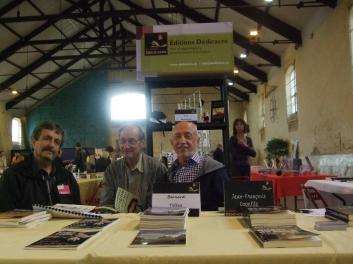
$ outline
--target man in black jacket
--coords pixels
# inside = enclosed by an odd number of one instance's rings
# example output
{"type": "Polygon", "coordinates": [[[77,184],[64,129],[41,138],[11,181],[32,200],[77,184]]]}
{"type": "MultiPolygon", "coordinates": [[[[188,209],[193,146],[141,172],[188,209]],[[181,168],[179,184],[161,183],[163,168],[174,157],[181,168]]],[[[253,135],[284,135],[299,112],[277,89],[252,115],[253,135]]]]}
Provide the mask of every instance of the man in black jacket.
{"type": "Polygon", "coordinates": [[[34,129],[32,136],[33,153],[25,160],[8,168],[0,180],[0,212],[15,209],[32,209],[33,204],[51,205],[57,203],[63,203],[80,204],[80,194],[78,185],[75,179],[71,173],[59,165],[55,160],[59,152],[64,141],[64,132],[59,125],[48,122],[44,122],[34,129]]]}

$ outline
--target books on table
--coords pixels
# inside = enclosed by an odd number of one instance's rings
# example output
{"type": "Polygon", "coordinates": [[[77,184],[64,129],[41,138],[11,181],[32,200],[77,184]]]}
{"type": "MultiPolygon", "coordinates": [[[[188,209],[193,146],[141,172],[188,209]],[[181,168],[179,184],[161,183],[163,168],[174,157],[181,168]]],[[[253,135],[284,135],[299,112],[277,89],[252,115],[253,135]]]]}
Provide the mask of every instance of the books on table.
{"type": "Polygon", "coordinates": [[[85,245],[100,233],[99,231],[86,231],[88,232],[66,230],[62,230],[56,232],[37,241],[25,247],[25,249],[45,249],[76,250],[81,248],[85,245]]]}
{"type": "Polygon", "coordinates": [[[56,204],[52,206],[42,205],[35,204],[34,206],[33,204],[33,210],[36,211],[45,211],[49,213],[54,217],[61,218],[101,218],[103,217],[99,214],[89,212],[91,211],[96,207],[94,206],[85,205],[67,204],[56,204]]]}
{"type": "Polygon", "coordinates": [[[119,219],[105,219],[103,218],[99,219],[95,219],[85,218],[76,222],[64,227],[65,230],[94,231],[102,231],[108,228],[109,227],[119,219]]]}
{"type": "Polygon", "coordinates": [[[322,246],[322,242],[317,233],[310,232],[302,229],[297,226],[289,225],[290,226],[268,227],[251,227],[250,230],[251,235],[255,238],[260,245],[265,248],[276,248],[280,247],[284,248],[301,247],[318,247],[322,246]]]}
{"type": "Polygon", "coordinates": [[[347,223],[339,220],[334,220],[332,221],[317,221],[314,226],[315,230],[321,231],[325,231],[342,230],[346,230],[347,228],[347,223]]]}
{"type": "Polygon", "coordinates": [[[130,247],[135,247],[156,246],[160,247],[165,246],[185,246],[186,244],[186,231],[187,230],[184,229],[180,230],[140,230],[130,245],[130,247]]]}
{"type": "Polygon", "coordinates": [[[140,230],[170,230],[172,229],[177,230],[182,229],[186,229],[186,221],[188,217],[189,210],[186,208],[177,209],[167,208],[153,208],[153,207],[145,210],[140,216],[140,230]]]}
{"type": "Polygon", "coordinates": [[[349,227],[353,227],[353,206],[340,206],[338,207],[327,207],[326,209],[325,216],[331,219],[335,219],[343,221],[347,223],[349,227]]]}
{"type": "Polygon", "coordinates": [[[42,223],[44,223],[48,221],[51,217],[52,216],[45,211],[41,212],[36,212],[29,210],[11,210],[13,211],[9,211],[1,213],[0,214],[0,227],[22,227],[27,228],[34,227],[42,223]]]}
{"type": "Polygon", "coordinates": [[[296,225],[296,214],[292,211],[278,208],[278,207],[269,208],[265,207],[266,208],[248,208],[249,213],[247,217],[249,222],[250,226],[273,226],[292,225],[296,225]]]}

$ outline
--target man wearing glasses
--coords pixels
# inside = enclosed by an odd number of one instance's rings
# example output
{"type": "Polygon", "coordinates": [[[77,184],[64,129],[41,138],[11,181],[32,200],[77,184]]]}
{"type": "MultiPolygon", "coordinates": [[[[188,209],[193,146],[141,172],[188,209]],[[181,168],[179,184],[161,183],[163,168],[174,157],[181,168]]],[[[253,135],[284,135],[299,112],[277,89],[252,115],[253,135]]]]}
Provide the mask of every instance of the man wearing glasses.
{"type": "Polygon", "coordinates": [[[119,143],[123,157],[122,159],[113,162],[109,165],[104,174],[103,187],[103,191],[101,197],[100,204],[104,206],[114,207],[115,196],[118,188],[119,187],[133,194],[138,200],[135,212],[142,211],[151,206],[151,201],[153,189],[153,185],[158,178],[162,177],[166,173],[167,169],[162,163],[145,154],[143,151],[145,144],[145,138],[144,133],[140,127],[133,125],[128,125],[121,128],[118,133],[119,139],[119,143]]]}

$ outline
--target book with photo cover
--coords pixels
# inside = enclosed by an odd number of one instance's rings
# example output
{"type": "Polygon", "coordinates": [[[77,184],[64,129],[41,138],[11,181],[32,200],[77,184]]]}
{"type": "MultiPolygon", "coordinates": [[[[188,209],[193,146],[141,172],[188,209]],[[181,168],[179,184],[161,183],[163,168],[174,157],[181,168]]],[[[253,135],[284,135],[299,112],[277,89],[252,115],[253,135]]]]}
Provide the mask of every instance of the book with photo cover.
{"type": "Polygon", "coordinates": [[[132,193],[120,187],[118,187],[118,189],[116,193],[115,202],[115,209],[120,213],[132,213],[136,211],[136,208],[138,204],[138,200],[136,196],[132,193]]]}
{"type": "Polygon", "coordinates": [[[224,102],[220,100],[218,101],[212,101],[211,104],[211,122],[214,123],[223,123],[224,121],[224,102]]]}
{"type": "Polygon", "coordinates": [[[180,230],[140,230],[132,242],[131,241],[130,247],[150,247],[156,246],[154,247],[177,246],[186,246],[186,232],[185,228],[180,230]]]}
{"type": "Polygon", "coordinates": [[[52,216],[45,211],[39,212],[35,212],[31,210],[13,210],[9,211],[0,213],[0,227],[23,227],[27,228],[37,226],[37,225],[48,221],[51,217],[52,216]]]}
{"type": "Polygon", "coordinates": [[[76,231],[62,230],[54,233],[35,242],[25,247],[25,249],[48,249],[71,250],[76,250],[81,248],[84,246],[96,236],[101,232],[95,231],[84,232],[76,231]]]}
{"type": "Polygon", "coordinates": [[[288,226],[266,227],[262,226],[250,228],[250,233],[257,241],[262,247],[267,248],[276,248],[307,247],[318,247],[322,246],[322,242],[318,235],[318,234],[304,230],[294,225],[290,225],[288,226]]]}
{"type": "Polygon", "coordinates": [[[52,206],[49,206],[36,204],[34,205],[33,206],[33,210],[36,211],[46,211],[52,215],[52,217],[63,218],[101,218],[103,217],[99,214],[89,212],[95,208],[95,206],[84,205],[68,204],[56,204],[52,206]]]}
{"type": "Polygon", "coordinates": [[[326,215],[332,216],[337,218],[346,222],[353,221],[353,206],[339,206],[337,207],[327,207],[326,210],[326,215]]]}
{"type": "Polygon", "coordinates": [[[103,231],[114,223],[118,221],[118,219],[102,219],[104,218],[98,219],[85,218],[76,222],[64,227],[63,229],[67,230],[94,231],[103,231]]]}

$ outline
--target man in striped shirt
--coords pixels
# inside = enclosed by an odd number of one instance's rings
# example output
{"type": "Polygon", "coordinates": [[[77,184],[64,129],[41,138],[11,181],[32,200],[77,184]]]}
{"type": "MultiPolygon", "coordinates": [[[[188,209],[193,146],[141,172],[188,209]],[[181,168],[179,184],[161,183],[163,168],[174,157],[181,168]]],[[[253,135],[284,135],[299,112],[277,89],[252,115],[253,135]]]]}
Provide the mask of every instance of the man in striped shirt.
{"type": "Polygon", "coordinates": [[[170,141],[176,153],[177,157],[168,172],[167,179],[170,182],[176,183],[189,182],[200,182],[201,200],[201,206],[202,210],[217,210],[218,206],[223,206],[223,183],[228,180],[227,172],[223,164],[214,160],[208,156],[203,156],[198,153],[198,147],[200,140],[197,131],[197,127],[195,123],[182,121],[176,124],[172,133],[172,137],[170,141]]]}

